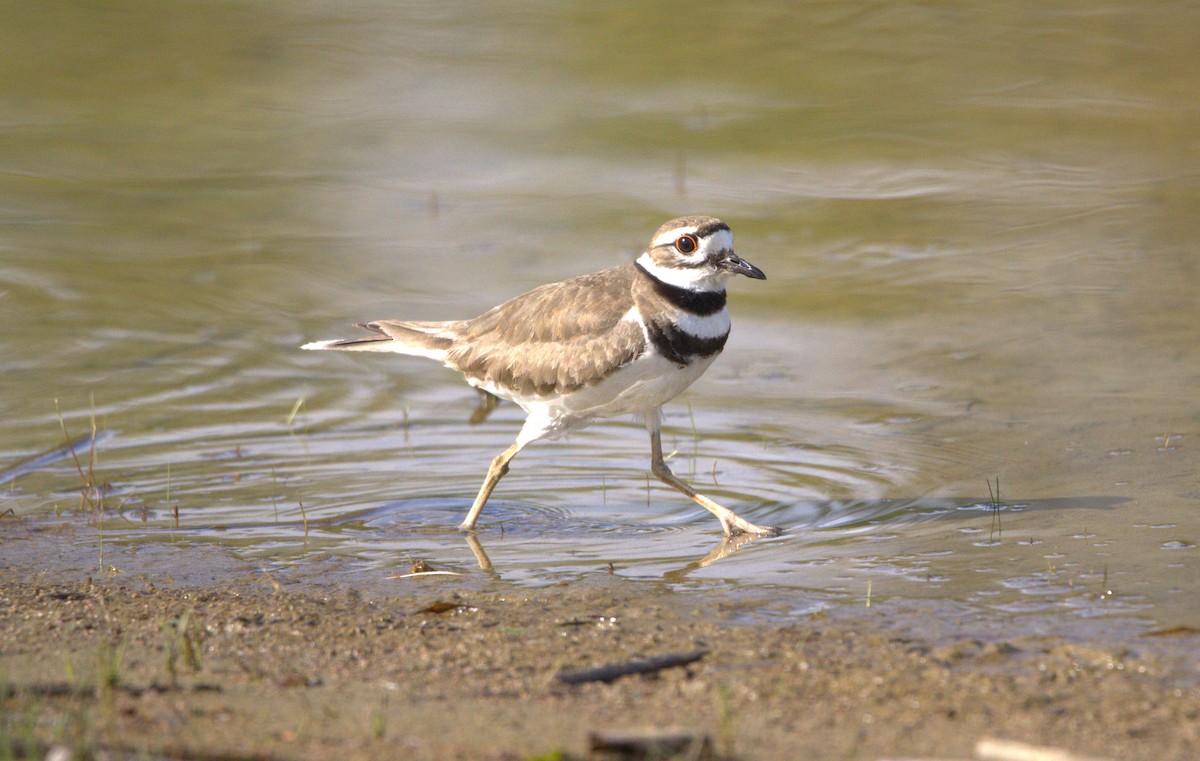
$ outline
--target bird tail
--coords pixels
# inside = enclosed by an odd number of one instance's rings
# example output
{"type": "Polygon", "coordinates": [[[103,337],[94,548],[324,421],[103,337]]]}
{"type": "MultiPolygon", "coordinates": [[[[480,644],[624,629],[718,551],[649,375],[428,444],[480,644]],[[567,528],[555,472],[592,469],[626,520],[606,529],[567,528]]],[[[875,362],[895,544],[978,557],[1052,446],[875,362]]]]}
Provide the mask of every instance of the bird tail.
{"type": "Polygon", "coordinates": [[[300,348],[307,350],[334,350],[384,352],[426,357],[444,362],[459,334],[458,327],[463,323],[454,321],[446,322],[407,322],[391,320],[357,323],[357,327],[372,331],[380,335],[351,339],[339,339],[318,341],[305,344],[300,348]]]}

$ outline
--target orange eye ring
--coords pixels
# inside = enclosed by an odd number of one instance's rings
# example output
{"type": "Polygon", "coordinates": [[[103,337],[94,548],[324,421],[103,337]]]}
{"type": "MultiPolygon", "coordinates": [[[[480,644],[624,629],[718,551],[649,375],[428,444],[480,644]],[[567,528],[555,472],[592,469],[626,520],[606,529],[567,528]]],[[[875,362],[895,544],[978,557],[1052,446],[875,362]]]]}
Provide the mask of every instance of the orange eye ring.
{"type": "Polygon", "coordinates": [[[674,246],[679,253],[687,255],[694,253],[698,248],[698,242],[695,236],[688,234],[680,236],[674,243],[674,246]]]}

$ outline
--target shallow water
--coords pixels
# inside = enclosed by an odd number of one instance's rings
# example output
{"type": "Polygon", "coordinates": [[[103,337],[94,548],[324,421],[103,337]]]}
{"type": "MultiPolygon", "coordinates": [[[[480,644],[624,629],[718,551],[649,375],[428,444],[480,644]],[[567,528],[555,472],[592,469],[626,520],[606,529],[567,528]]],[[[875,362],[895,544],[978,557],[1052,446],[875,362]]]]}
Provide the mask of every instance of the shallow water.
{"type": "Polygon", "coordinates": [[[0,416],[0,470],[17,469],[0,496],[5,521],[75,521],[85,530],[62,541],[174,544],[217,543],[269,567],[327,560],[345,584],[405,573],[412,561],[539,586],[601,572],[776,592],[783,615],[831,606],[936,601],[987,627],[1086,632],[1112,623],[1140,629],[1192,623],[1200,606],[1198,274],[1200,10],[1175,3],[1020,3],[988,8],[761,4],[734,12],[717,4],[610,8],[543,2],[482,11],[470,3],[45,4],[0,10],[0,416]],[[716,213],[734,227],[739,252],[770,277],[731,285],[735,330],[723,358],[667,411],[666,441],[675,471],[754,522],[785,527],[783,537],[727,546],[713,518],[647,476],[648,438],[638,422],[619,418],[523,453],[485,511],[476,545],[455,532],[491,459],[515,437],[522,416],[509,404],[480,426],[466,425],[477,397],[451,373],[419,359],[299,352],[300,342],[352,334],[357,319],[467,317],[535,285],[631,259],[662,220],[681,213],[716,213]],[[72,459],[20,465],[65,441],[55,403],[72,438],[102,428],[94,471],[104,491],[105,519],[80,508],[80,476],[72,459]],[[993,511],[987,488],[999,481],[1001,509],[993,511]]]}

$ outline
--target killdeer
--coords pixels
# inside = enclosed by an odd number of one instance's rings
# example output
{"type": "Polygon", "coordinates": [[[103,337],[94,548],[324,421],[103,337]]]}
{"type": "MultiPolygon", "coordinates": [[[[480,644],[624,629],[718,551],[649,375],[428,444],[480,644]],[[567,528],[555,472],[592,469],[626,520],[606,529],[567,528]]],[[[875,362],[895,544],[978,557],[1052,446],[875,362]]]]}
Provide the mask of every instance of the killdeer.
{"type": "Polygon", "coordinates": [[[724,284],[735,274],[765,280],[763,271],[734,254],[732,232],[726,223],[708,216],[674,218],[658,229],[646,251],[634,262],[536,288],[472,319],[436,322],[381,320],[357,324],[378,335],[307,343],[302,349],[389,352],[432,358],[464,374],[469,385],[520,405],[528,416],[514,443],[494,459],[461,529],[471,531],[487,500],[517,454],[534,440],[557,437],[600,418],[639,413],[644,419],[651,439],[651,470],[660,479],[710,511],[722,524],[725,534],[777,534],[777,529],[756,526],[677,479],[664,460],[661,441],[661,407],[698,379],[722,351],[731,328],[724,284]]]}

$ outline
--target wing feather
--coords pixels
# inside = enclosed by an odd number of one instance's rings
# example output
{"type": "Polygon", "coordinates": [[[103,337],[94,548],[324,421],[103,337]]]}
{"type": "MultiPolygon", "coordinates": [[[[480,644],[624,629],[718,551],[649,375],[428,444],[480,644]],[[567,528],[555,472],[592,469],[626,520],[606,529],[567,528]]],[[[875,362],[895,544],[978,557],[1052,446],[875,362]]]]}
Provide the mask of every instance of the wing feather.
{"type": "Polygon", "coordinates": [[[475,381],[511,388],[519,393],[545,395],[572,391],[596,383],[643,354],[647,347],[640,323],[626,318],[633,305],[632,286],[636,271],[631,264],[537,288],[494,308],[463,325],[461,338],[449,351],[445,361],[475,381]]]}

